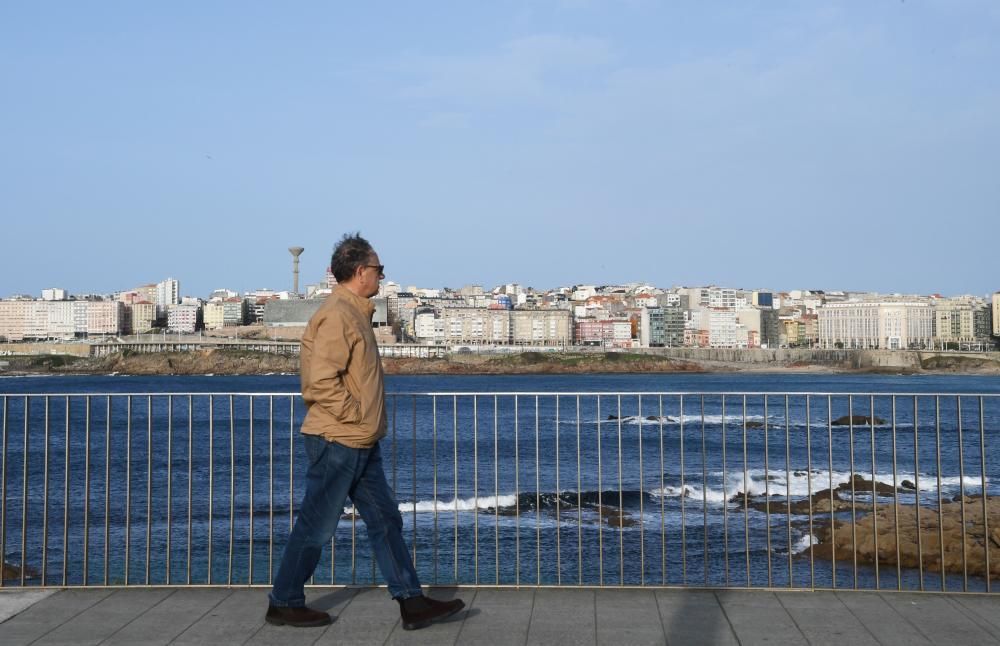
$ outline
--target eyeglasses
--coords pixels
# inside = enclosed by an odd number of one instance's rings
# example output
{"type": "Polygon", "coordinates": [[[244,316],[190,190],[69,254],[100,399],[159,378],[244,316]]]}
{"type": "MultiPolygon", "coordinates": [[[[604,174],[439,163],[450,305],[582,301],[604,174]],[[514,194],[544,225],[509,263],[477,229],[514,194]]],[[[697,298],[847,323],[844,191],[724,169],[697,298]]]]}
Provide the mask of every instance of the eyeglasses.
{"type": "Polygon", "coordinates": [[[384,273],[385,265],[378,265],[368,264],[363,266],[377,269],[379,274],[384,276],[384,273]]]}

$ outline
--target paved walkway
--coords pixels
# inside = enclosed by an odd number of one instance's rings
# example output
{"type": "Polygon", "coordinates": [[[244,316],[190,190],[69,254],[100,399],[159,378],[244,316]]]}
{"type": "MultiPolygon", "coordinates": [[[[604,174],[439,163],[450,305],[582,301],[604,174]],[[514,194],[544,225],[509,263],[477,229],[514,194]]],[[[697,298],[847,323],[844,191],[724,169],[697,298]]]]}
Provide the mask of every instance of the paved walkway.
{"type": "Polygon", "coordinates": [[[411,633],[401,630],[396,603],[390,602],[384,589],[316,589],[308,593],[311,604],[337,615],[329,627],[306,629],[269,626],[262,621],[267,601],[264,590],[172,588],[119,590],[67,589],[48,595],[34,591],[0,591],[0,609],[7,608],[9,617],[0,624],[0,644],[280,644],[514,644],[832,644],[843,645],[1000,644],[1000,596],[857,592],[797,592],[624,589],[431,589],[431,595],[445,599],[457,594],[466,600],[468,609],[444,623],[411,633]]]}

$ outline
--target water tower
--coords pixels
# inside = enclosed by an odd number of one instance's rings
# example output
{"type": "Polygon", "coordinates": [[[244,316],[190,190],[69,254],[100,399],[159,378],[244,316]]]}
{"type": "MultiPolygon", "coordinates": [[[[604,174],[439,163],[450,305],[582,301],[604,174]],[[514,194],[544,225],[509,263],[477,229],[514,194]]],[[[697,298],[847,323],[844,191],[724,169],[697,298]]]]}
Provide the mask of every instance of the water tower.
{"type": "Polygon", "coordinates": [[[305,249],[302,247],[291,247],[287,249],[293,255],[293,293],[298,295],[299,291],[299,257],[305,249]]]}

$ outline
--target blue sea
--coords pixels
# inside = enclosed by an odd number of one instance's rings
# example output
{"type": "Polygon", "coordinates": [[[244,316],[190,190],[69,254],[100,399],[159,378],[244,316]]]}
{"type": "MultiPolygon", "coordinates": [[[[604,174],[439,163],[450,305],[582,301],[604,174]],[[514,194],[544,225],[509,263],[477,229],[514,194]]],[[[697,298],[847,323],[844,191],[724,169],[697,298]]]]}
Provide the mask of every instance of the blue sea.
{"type": "MultiPolygon", "coordinates": [[[[918,502],[930,509],[958,494],[997,494],[1000,433],[1000,378],[944,375],[634,374],[630,375],[388,376],[390,428],[382,446],[388,478],[395,488],[419,572],[426,583],[643,585],[985,589],[982,578],[903,570],[810,559],[808,547],[829,515],[789,514],[786,504],[849,481],[853,473],[898,487],[905,479],[916,488],[895,497],[901,505],[918,502]],[[875,423],[838,426],[830,423],[844,415],[875,417],[875,423]],[[742,499],[771,500],[770,509],[745,511],[742,499]]],[[[25,569],[24,584],[103,584],[222,583],[266,585],[278,560],[301,493],[305,465],[297,431],[303,415],[296,374],[252,377],[90,376],[0,378],[3,413],[3,521],[0,538],[6,562],[25,569]]],[[[316,572],[315,583],[378,583],[362,522],[348,506],[331,549],[316,572]]],[[[859,517],[869,505],[893,505],[893,498],[869,492],[855,491],[859,517]]]]}

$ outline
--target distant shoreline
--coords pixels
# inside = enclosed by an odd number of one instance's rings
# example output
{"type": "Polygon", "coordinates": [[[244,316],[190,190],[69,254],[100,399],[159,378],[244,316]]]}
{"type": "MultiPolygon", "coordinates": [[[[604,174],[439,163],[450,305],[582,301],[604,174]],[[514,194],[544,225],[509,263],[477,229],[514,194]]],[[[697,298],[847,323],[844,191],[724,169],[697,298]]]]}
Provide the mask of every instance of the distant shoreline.
{"type": "MultiPolygon", "coordinates": [[[[813,374],[945,374],[1000,375],[1000,353],[982,353],[975,355],[952,353],[854,351],[854,353],[818,351],[813,355],[801,352],[734,352],[701,353],[678,348],[674,353],[624,352],[529,352],[505,355],[456,353],[440,358],[383,358],[386,374],[399,375],[509,375],[536,374],[750,373],[813,374]]],[[[0,375],[87,375],[110,374],[141,375],[256,375],[299,373],[298,356],[239,350],[199,350],[184,352],[145,354],[115,354],[100,358],[55,355],[7,356],[0,358],[0,375]]]]}

